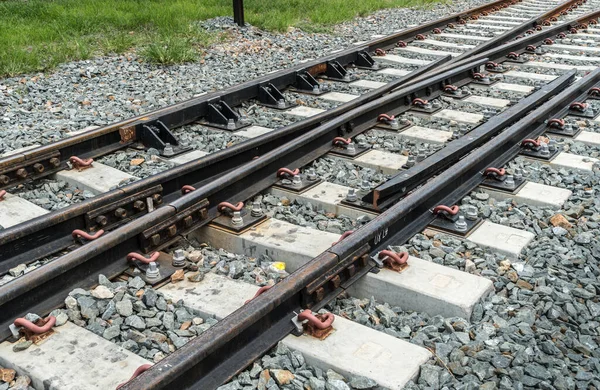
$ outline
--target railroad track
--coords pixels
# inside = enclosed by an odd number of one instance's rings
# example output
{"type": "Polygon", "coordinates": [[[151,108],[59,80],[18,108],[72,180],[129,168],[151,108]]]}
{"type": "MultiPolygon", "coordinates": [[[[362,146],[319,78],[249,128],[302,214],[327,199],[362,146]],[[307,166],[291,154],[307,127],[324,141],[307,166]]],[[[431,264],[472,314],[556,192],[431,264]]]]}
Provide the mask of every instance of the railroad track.
{"type": "MultiPolygon", "coordinates": [[[[335,316],[334,332],[323,339],[285,335],[304,329],[296,318],[303,309],[316,312],[341,293],[375,299],[408,310],[468,318],[477,302],[494,289],[491,280],[440,265],[389,249],[402,245],[428,226],[516,260],[535,234],[491,222],[471,207],[454,207],[478,185],[489,196],[560,209],[573,195],[571,191],[528,181],[530,172],[540,165],[593,173],[595,158],[561,151],[565,138],[598,146],[595,124],[600,108],[595,99],[600,80],[595,53],[600,53],[597,2],[497,2],[423,26],[411,28],[251,82],[189,101],[0,160],[3,184],[9,191],[0,205],[5,230],[0,233],[0,273],[6,273],[0,291],[2,338],[11,337],[9,325],[29,312],[44,315],[59,307],[45,320],[27,317],[38,324],[69,321],[37,345],[16,353],[8,340],[0,349],[0,365],[11,365],[32,378],[34,386],[111,388],[128,378],[138,366],[156,363],[123,388],[219,387],[281,340],[290,348],[303,353],[310,365],[368,377],[387,388],[401,388],[432,355],[428,351],[335,316]],[[10,193],[12,187],[49,176],[94,193],[94,197],[51,214],[10,193]],[[175,167],[142,179],[100,163],[116,157],[115,151],[135,147],[155,148],[154,159],[175,167]],[[232,141],[248,140],[212,154],[186,146],[197,142],[188,134],[199,126],[206,141],[229,133],[207,130],[216,127],[233,133],[232,141]],[[283,117],[286,126],[275,130],[256,126],[257,120],[244,112],[283,117]],[[293,218],[299,206],[308,204],[331,215],[309,221],[293,218]],[[255,273],[243,272],[244,262],[215,261],[220,250],[259,266],[255,273]],[[165,338],[155,345],[140,331],[160,315],[154,326],[165,338]],[[360,351],[369,359],[337,359],[332,351],[341,348],[360,351]],[[83,379],[72,366],[81,362],[99,368],[83,379]],[[30,365],[31,354],[49,354],[53,365],[30,365]],[[341,180],[339,173],[358,172],[358,181],[341,180]],[[154,290],[164,297],[165,309],[158,309],[154,290]],[[401,369],[389,363],[401,359],[407,364],[401,369]],[[586,118],[587,132],[574,116],[586,118]],[[351,334],[365,334],[353,344],[351,334]],[[90,340],[79,348],[73,340],[90,340]],[[61,345],[74,345],[61,354],[61,345]]],[[[306,330],[318,334],[322,318],[306,330]]],[[[593,196],[583,188],[582,198],[593,196]]]]}

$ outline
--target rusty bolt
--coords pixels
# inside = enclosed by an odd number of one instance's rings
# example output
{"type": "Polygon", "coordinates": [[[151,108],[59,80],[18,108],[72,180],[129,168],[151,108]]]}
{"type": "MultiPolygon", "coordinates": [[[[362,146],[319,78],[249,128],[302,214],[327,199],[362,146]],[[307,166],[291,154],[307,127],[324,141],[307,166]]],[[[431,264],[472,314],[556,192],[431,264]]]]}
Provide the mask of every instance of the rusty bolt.
{"type": "Polygon", "coordinates": [[[59,166],[60,164],[60,159],[55,157],[49,160],[49,164],[55,168],[59,166]]]}
{"type": "Polygon", "coordinates": [[[133,207],[135,210],[139,211],[143,211],[146,207],[145,202],[141,201],[142,200],[138,200],[134,202],[133,207]]]}
{"type": "Polygon", "coordinates": [[[159,194],[154,194],[152,197],[155,203],[157,204],[161,204],[163,200],[162,196],[159,194]]]}
{"type": "Polygon", "coordinates": [[[9,183],[10,182],[10,178],[8,176],[4,175],[0,175],[0,184],[5,185],[9,183]]]}
{"type": "Polygon", "coordinates": [[[199,214],[201,218],[202,219],[206,219],[208,214],[208,212],[206,208],[202,208],[199,212],[199,214]]]}
{"type": "Polygon", "coordinates": [[[40,173],[44,172],[45,167],[41,163],[37,163],[33,165],[33,169],[38,173],[40,173]]]}
{"type": "Polygon", "coordinates": [[[171,237],[176,235],[177,233],[177,229],[176,225],[173,224],[167,228],[168,235],[171,236],[171,237]]]}
{"type": "Polygon", "coordinates": [[[334,288],[336,289],[340,286],[341,282],[341,279],[339,275],[337,275],[331,279],[331,282],[334,288]]]}
{"type": "Polygon", "coordinates": [[[159,234],[155,234],[151,236],[151,240],[152,244],[156,246],[160,244],[161,240],[161,238],[159,234]]]}
{"type": "Polygon", "coordinates": [[[353,265],[348,266],[347,269],[348,274],[351,278],[356,272],[356,268],[355,265],[351,264],[353,265]]]}
{"type": "Polygon", "coordinates": [[[184,226],[188,228],[192,226],[193,222],[193,220],[192,216],[188,216],[183,219],[184,226]]]}
{"type": "Polygon", "coordinates": [[[121,218],[125,218],[127,215],[127,210],[126,210],[123,208],[117,208],[114,213],[115,217],[121,218]]]}
{"type": "Polygon", "coordinates": [[[16,176],[22,179],[24,179],[26,178],[28,174],[26,170],[27,169],[21,168],[16,171],[16,176]]]}
{"type": "Polygon", "coordinates": [[[108,221],[107,217],[103,215],[99,215],[95,220],[96,223],[101,226],[105,226],[106,225],[108,221]]]}
{"type": "Polygon", "coordinates": [[[315,302],[318,302],[323,300],[325,296],[325,291],[323,287],[320,287],[314,292],[315,296],[315,302]]]}

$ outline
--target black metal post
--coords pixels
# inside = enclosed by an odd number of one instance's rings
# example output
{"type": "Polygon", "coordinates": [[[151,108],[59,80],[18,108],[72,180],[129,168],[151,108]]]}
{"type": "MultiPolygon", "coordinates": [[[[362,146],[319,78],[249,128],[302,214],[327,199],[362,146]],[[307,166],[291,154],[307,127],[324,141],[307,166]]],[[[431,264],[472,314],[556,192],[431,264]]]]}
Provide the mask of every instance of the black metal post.
{"type": "Polygon", "coordinates": [[[242,27],[245,25],[244,18],[243,0],[233,0],[233,2],[234,22],[238,25],[242,27]]]}

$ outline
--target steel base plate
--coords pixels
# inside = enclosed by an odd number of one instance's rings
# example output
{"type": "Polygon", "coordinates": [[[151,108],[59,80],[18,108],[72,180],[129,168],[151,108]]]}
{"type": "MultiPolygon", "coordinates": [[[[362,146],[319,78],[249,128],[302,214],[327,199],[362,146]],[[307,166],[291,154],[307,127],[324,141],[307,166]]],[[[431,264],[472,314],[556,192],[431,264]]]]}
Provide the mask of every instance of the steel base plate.
{"type": "Polygon", "coordinates": [[[389,68],[389,65],[384,64],[380,62],[376,62],[376,63],[378,66],[377,67],[359,66],[353,64],[352,67],[356,69],[361,69],[374,71],[378,71],[384,69],[389,68]]]}
{"type": "Polygon", "coordinates": [[[243,122],[241,121],[235,122],[235,127],[233,128],[228,128],[227,125],[217,124],[218,123],[213,123],[206,121],[199,121],[198,123],[204,126],[233,132],[250,126],[253,124],[249,122],[243,122]]]}
{"type": "Polygon", "coordinates": [[[251,214],[244,211],[242,213],[243,223],[240,225],[233,225],[231,222],[231,217],[226,215],[222,215],[214,219],[209,225],[229,232],[237,235],[241,234],[246,231],[250,228],[258,224],[268,218],[264,215],[257,217],[252,216],[251,214]]]}
{"type": "Polygon", "coordinates": [[[580,134],[583,130],[582,126],[576,128],[572,127],[569,129],[563,129],[552,127],[548,127],[545,132],[549,134],[560,135],[560,136],[571,137],[575,137],[580,134]]]}
{"type": "Polygon", "coordinates": [[[342,205],[362,211],[366,211],[370,213],[372,213],[379,214],[381,211],[375,208],[371,203],[364,202],[359,198],[364,195],[358,194],[359,199],[357,201],[353,202],[348,201],[345,199],[340,202],[342,205]]]}
{"type": "Polygon", "coordinates": [[[276,104],[270,104],[259,102],[256,103],[261,106],[270,108],[278,110],[285,110],[298,106],[298,105],[299,104],[286,101],[285,104],[285,106],[281,107],[276,104]]]}
{"type": "Polygon", "coordinates": [[[365,153],[370,150],[371,150],[371,146],[366,146],[360,147],[362,146],[355,145],[355,149],[352,151],[348,151],[348,149],[340,147],[334,147],[329,153],[333,154],[346,157],[354,158],[359,156],[365,153]]]}
{"type": "Polygon", "coordinates": [[[590,108],[589,108],[584,111],[579,111],[571,109],[569,109],[568,114],[568,115],[573,116],[592,119],[596,117],[597,114],[590,108]]]}
{"type": "Polygon", "coordinates": [[[323,88],[323,86],[322,85],[318,92],[316,92],[312,90],[301,90],[294,87],[287,88],[289,92],[293,92],[301,94],[311,95],[318,96],[329,92],[331,91],[327,88],[323,88]]]}
{"type": "Polygon", "coordinates": [[[522,54],[516,59],[508,59],[504,62],[510,62],[519,64],[523,64],[530,61],[531,60],[527,57],[529,56],[525,56],[522,54]]]}
{"type": "Polygon", "coordinates": [[[146,270],[149,266],[146,264],[140,264],[137,266],[130,266],[124,273],[129,276],[133,277],[138,276],[144,280],[147,283],[153,286],[155,286],[169,279],[174,272],[181,268],[173,267],[172,262],[173,259],[171,255],[160,251],[160,255],[156,262],[160,273],[158,278],[150,279],[146,278],[146,270]]]}
{"type": "Polygon", "coordinates": [[[320,74],[319,79],[323,79],[323,80],[340,82],[345,83],[349,83],[358,80],[358,77],[354,75],[349,75],[349,78],[347,79],[342,78],[330,77],[325,75],[321,75],[320,74]]]}
{"type": "Polygon", "coordinates": [[[323,181],[319,179],[311,181],[304,177],[302,177],[302,185],[298,187],[293,186],[290,179],[286,181],[280,180],[273,185],[275,187],[281,188],[291,192],[300,193],[305,191],[317,185],[323,181]],[[290,184],[286,184],[289,180],[290,184]]]}
{"type": "Polygon", "coordinates": [[[544,161],[548,161],[554,158],[559,152],[558,148],[557,150],[553,151],[552,150],[548,156],[544,156],[539,153],[539,152],[531,150],[523,150],[519,153],[520,155],[540,160],[544,161]]]}
{"type": "Polygon", "coordinates": [[[481,80],[473,80],[471,83],[480,85],[491,86],[499,82],[501,80],[496,79],[492,80],[491,79],[487,81],[481,80]]]}
{"type": "Polygon", "coordinates": [[[449,93],[445,92],[442,93],[442,96],[449,97],[458,100],[462,100],[467,98],[472,95],[471,93],[467,93],[460,91],[460,93],[456,94],[449,93]]]}
{"type": "Polygon", "coordinates": [[[383,123],[379,123],[373,128],[382,129],[393,131],[399,131],[404,130],[412,126],[414,125],[411,123],[400,123],[398,127],[397,128],[393,128],[388,124],[383,123]]]}
{"type": "Polygon", "coordinates": [[[435,107],[425,108],[412,106],[410,110],[409,111],[422,113],[427,114],[433,114],[437,112],[442,110],[442,107],[435,107]]]}
{"type": "MultiPolygon", "coordinates": [[[[459,236],[464,237],[468,235],[482,220],[481,218],[474,220],[469,220],[465,218],[467,225],[467,229],[464,231],[459,231],[455,229],[455,225],[453,221],[451,221],[444,217],[439,216],[427,227],[434,229],[459,236]]],[[[460,212],[456,217],[462,215],[460,212]]]]}
{"type": "Polygon", "coordinates": [[[514,179],[514,184],[512,187],[508,187],[505,185],[505,181],[501,181],[493,179],[487,178],[480,186],[491,189],[501,192],[515,195],[525,184],[527,180],[521,179],[514,179]]]}
{"type": "Polygon", "coordinates": [[[160,156],[164,157],[169,158],[185,153],[193,149],[192,148],[191,146],[172,146],[173,152],[173,153],[166,154],[165,155],[164,150],[160,152],[160,156]]]}
{"type": "Polygon", "coordinates": [[[502,66],[500,69],[490,69],[486,68],[486,71],[490,73],[500,74],[508,72],[508,71],[512,69],[510,69],[507,67],[502,66]]]}
{"type": "Polygon", "coordinates": [[[600,95],[588,95],[587,98],[588,100],[592,99],[590,100],[600,100],[600,95]]]}

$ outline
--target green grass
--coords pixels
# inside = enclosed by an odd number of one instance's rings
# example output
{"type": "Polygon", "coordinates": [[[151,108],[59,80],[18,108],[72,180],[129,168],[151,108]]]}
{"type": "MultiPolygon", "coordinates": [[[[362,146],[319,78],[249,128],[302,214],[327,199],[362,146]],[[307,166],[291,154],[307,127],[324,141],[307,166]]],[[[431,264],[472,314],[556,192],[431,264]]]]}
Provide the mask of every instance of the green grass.
{"type": "MultiPolygon", "coordinates": [[[[115,54],[136,50],[146,60],[161,64],[170,64],[194,61],[202,54],[202,50],[217,38],[197,28],[194,22],[218,16],[228,16],[232,14],[232,0],[0,0],[0,76],[11,76],[28,72],[48,70],[65,61],[88,59],[96,55],[115,54]]],[[[331,32],[332,25],[357,16],[362,16],[383,8],[402,6],[420,6],[432,4],[434,0],[245,0],[246,22],[268,30],[284,31],[293,26],[312,32],[331,32]]]]}

